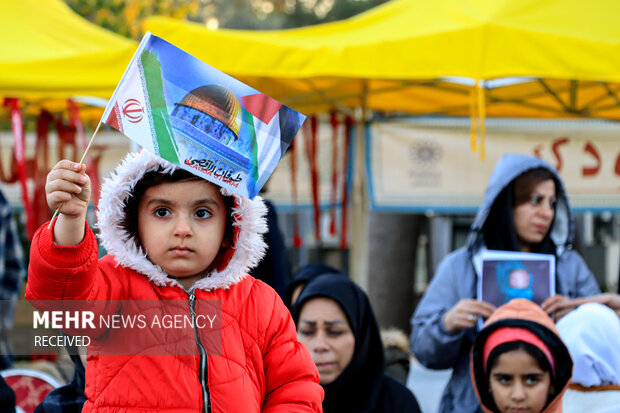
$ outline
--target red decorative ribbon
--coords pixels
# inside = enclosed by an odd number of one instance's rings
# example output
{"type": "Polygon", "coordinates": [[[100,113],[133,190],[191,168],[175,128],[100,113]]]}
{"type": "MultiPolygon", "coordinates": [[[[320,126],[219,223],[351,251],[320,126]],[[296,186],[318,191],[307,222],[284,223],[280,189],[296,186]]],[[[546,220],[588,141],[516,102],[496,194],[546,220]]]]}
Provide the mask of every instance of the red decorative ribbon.
{"type": "Polygon", "coordinates": [[[58,159],[78,159],[77,147],[75,137],[75,129],[69,126],[64,124],[63,119],[59,117],[55,119],[55,124],[58,135],[59,142],[58,147],[58,159]],[[71,150],[71,154],[67,155],[67,145],[69,145],[71,150]]]}
{"type": "Polygon", "coordinates": [[[29,196],[27,180],[28,180],[26,159],[25,154],[25,147],[22,115],[16,98],[6,98],[4,102],[4,106],[9,108],[11,112],[11,122],[15,145],[15,157],[17,164],[18,175],[22,189],[22,197],[25,214],[26,230],[28,238],[32,239],[36,228],[34,224],[32,207],[29,196]]]}
{"type": "Polygon", "coordinates": [[[336,218],[338,175],[338,133],[339,121],[336,112],[332,111],[330,114],[330,122],[332,130],[332,177],[331,188],[330,211],[330,228],[329,226],[330,235],[334,236],[336,233],[336,218]]]}
{"type": "Polygon", "coordinates": [[[306,144],[306,151],[310,168],[313,205],[314,213],[315,237],[317,241],[321,241],[320,230],[320,214],[319,191],[319,177],[316,160],[317,154],[317,143],[318,121],[317,116],[312,116],[310,119],[310,132],[308,137],[307,128],[304,132],[304,140],[306,144]]]}
{"type": "Polygon", "coordinates": [[[13,146],[13,151],[11,159],[11,164],[9,174],[5,173],[4,168],[2,161],[2,157],[0,157],[0,181],[4,183],[15,183],[18,179],[18,168],[16,160],[16,151],[13,146]]]}
{"type": "Polygon", "coordinates": [[[297,207],[297,174],[296,159],[295,140],[294,138],[289,147],[289,152],[291,172],[291,179],[292,195],[291,193],[293,208],[293,242],[294,248],[298,249],[302,247],[303,241],[300,235],[299,218],[297,207]]]}
{"type": "Polygon", "coordinates": [[[33,163],[34,190],[33,201],[33,219],[35,227],[39,227],[51,218],[50,208],[47,204],[45,188],[47,175],[50,171],[49,162],[49,147],[48,142],[49,124],[55,122],[52,114],[45,110],[42,110],[37,121],[37,133],[33,163]]]}
{"type": "MultiPolygon", "coordinates": [[[[86,139],[82,122],[80,118],[78,105],[70,99],[68,99],[67,103],[70,125],[75,127],[78,143],[83,153],[87,149],[88,143],[86,139]]],[[[95,162],[89,153],[86,155],[85,162],[87,166],[87,173],[90,177],[92,190],[92,198],[93,206],[96,208],[98,204],[100,196],[100,189],[97,162],[95,162]]]]}
{"type": "Polygon", "coordinates": [[[348,242],[347,212],[348,210],[348,188],[350,171],[349,170],[349,157],[351,136],[355,122],[351,116],[347,116],[345,120],[345,125],[343,157],[343,162],[342,173],[343,177],[342,196],[342,206],[341,229],[340,249],[346,249],[348,242]]]}

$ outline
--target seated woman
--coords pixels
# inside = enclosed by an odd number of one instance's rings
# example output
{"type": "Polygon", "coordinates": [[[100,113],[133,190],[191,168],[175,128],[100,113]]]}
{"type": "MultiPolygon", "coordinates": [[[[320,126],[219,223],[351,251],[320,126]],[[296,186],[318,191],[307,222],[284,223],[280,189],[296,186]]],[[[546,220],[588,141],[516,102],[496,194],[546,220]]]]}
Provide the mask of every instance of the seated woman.
{"type": "Polygon", "coordinates": [[[600,294],[599,286],[583,259],[572,247],[574,227],[568,199],[560,176],[552,166],[543,160],[523,154],[508,154],[501,157],[492,174],[482,203],[470,231],[466,245],[445,257],[441,262],[426,292],[418,305],[412,318],[411,350],[423,366],[434,369],[452,369],[452,376],[443,393],[439,413],[467,413],[480,412],[469,376],[469,353],[477,332],[478,318],[487,319],[495,309],[495,305],[477,299],[476,282],[481,273],[480,268],[481,256],[486,249],[547,254],[555,255],[555,294],[540,303],[545,312],[560,317],[573,299],[600,294]]]}
{"type": "Polygon", "coordinates": [[[514,412],[549,413],[562,411],[562,397],[570,381],[573,364],[568,350],[560,338],[552,320],[537,304],[525,299],[517,298],[502,306],[489,318],[475,340],[471,354],[471,377],[477,397],[484,412],[503,413],[514,412]]]}
{"type": "Polygon", "coordinates": [[[406,387],[384,373],[384,355],[378,325],[366,294],[349,278],[327,274],[310,281],[303,290],[292,311],[293,318],[297,326],[298,338],[309,350],[320,374],[320,383],[326,392],[322,407],[325,413],[336,412],[361,413],[382,412],[420,412],[416,399],[406,387]]]}
{"type": "Polygon", "coordinates": [[[580,306],[557,323],[557,329],[570,352],[575,366],[572,379],[563,401],[563,413],[581,412],[596,413],[611,413],[620,411],[620,319],[614,311],[606,306],[598,303],[588,303],[580,306]]]}

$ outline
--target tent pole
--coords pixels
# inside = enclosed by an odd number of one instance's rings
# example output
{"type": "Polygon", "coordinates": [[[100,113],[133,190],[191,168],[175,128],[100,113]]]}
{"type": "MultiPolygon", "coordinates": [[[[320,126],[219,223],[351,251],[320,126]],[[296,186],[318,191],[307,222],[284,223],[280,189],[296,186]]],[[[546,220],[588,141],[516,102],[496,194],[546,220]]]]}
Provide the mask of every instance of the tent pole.
{"type": "Polygon", "coordinates": [[[368,286],[368,205],[366,174],[366,154],[365,139],[366,127],[368,120],[368,80],[362,78],[361,109],[361,114],[355,130],[354,175],[351,201],[352,199],[351,214],[351,239],[349,254],[349,273],[352,279],[356,281],[362,288],[366,290],[368,286]]]}

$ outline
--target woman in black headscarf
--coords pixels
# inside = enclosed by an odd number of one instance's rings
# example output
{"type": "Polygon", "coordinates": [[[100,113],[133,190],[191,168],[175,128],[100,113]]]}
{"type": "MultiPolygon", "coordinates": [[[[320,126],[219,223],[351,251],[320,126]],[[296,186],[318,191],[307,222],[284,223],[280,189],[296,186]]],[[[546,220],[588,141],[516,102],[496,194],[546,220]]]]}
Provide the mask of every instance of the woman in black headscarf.
{"type": "Polygon", "coordinates": [[[286,289],[284,297],[285,304],[292,310],[293,307],[305,285],[310,281],[324,274],[343,275],[347,276],[339,270],[326,264],[318,263],[310,263],[312,264],[307,264],[301,267],[295,275],[293,279],[289,284],[286,289]]]}
{"type": "Polygon", "coordinates": [[[325,413],[342,412],[358,413],[407,412],[417,413],[421,411],[413,394],[403,385],[384,373],[384,356],[378,325],[366,294],[349,278],[327,274],[310,281],[303,290],[293,309],[292,313],[298,329],[298,338],[309,350],[321,376],[321,384],[325,391],[323,409],[325,413]]]}

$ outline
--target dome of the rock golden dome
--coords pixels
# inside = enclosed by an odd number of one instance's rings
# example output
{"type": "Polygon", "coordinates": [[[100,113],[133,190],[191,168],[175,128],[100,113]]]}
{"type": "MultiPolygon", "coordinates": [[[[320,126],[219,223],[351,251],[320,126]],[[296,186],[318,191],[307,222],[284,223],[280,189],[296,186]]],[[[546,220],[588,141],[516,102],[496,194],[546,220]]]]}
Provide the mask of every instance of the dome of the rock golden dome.
{"type": "Polygon", "coordinates": [[[222,122],[232,130],[237,136],[241,126],[241,106],[238,99],[230,89],[220,85],[206,85],[197,88],[189,92],[179,103],[179,105],[190,107],[200,111],[222,122]]]}

